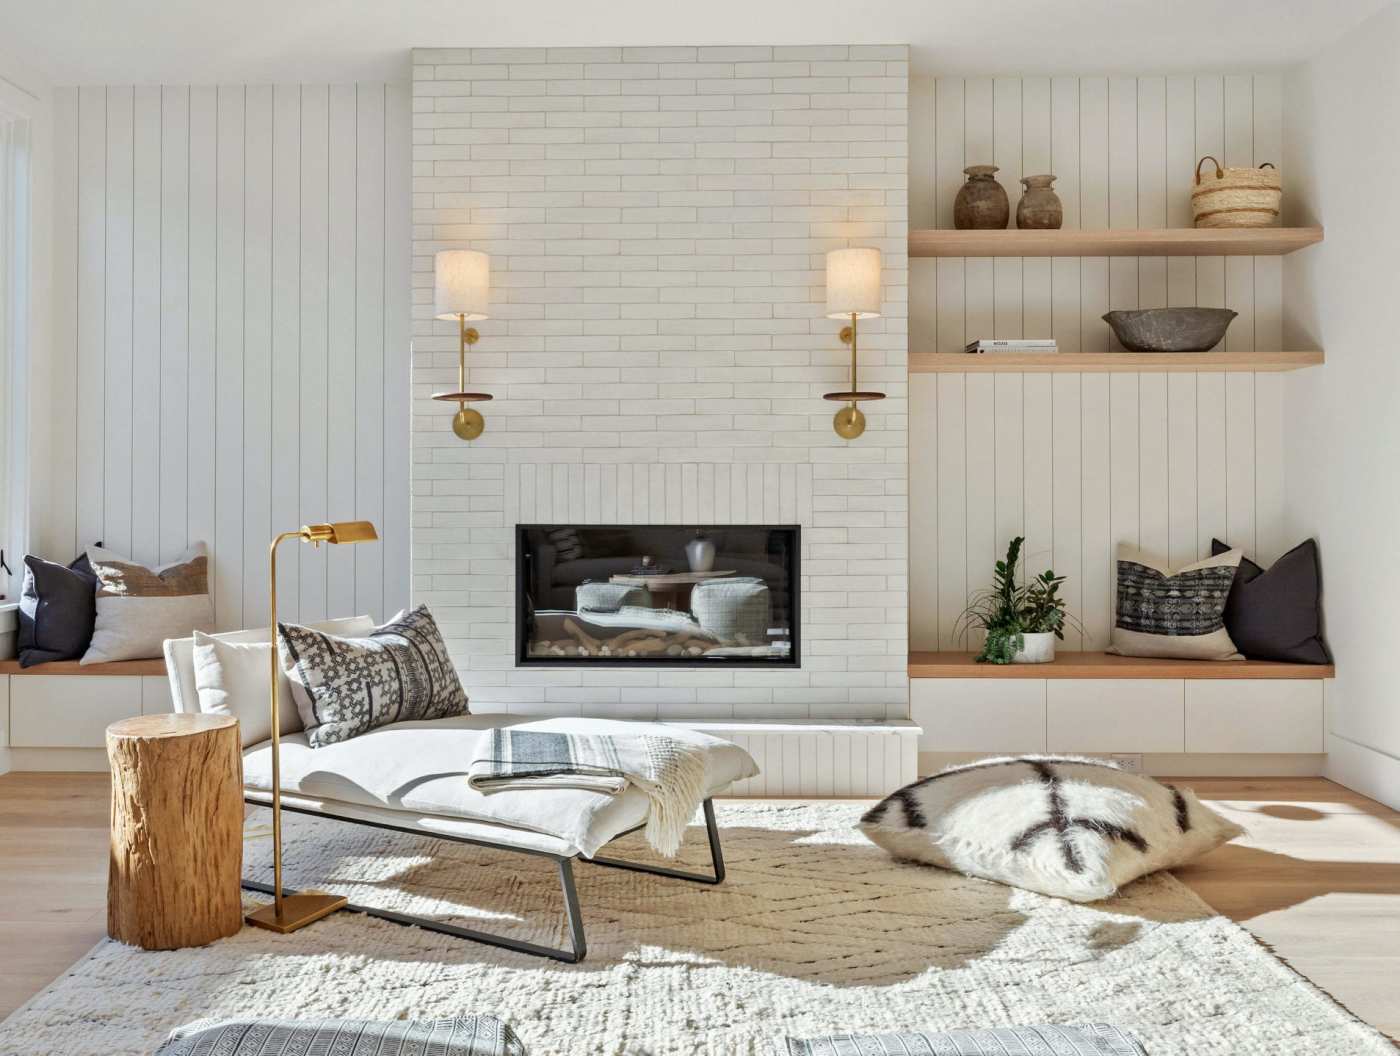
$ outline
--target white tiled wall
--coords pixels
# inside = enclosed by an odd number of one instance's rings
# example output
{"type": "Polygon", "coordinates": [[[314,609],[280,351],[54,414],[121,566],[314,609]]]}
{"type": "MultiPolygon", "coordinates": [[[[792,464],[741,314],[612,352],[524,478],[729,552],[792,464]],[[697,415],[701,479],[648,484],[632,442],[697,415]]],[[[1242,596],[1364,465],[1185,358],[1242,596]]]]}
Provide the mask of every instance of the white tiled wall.
{"type": "Polygon", "coordinates": [[[421,49],[415,52],[413,89],[414,593],[434,607],[475,704],[531,712],[722,719],[903,717],[907,715],[907,47],[421,49]],[[589,522],[796,521],[803,526],[801,670],[515,669],[513,659],[513,524],[548,519],[589,522]],[[824,392],[845,387],[847,355],[824,311],[824,252],[846,245],[879,246],[884,254],[885,313],[861,327],[862,384],[890,397],[867,408],[869,430],[850,444],[834,436],[824,392]],[[493,311],[471,356],[470,386],[492,392],[485,435],[469,446],[448,428],[453,407],[427,398],[456,382],[456,326],[431,320],[432,253],[441,248],[476,248],[493,254],[493,311]]]}

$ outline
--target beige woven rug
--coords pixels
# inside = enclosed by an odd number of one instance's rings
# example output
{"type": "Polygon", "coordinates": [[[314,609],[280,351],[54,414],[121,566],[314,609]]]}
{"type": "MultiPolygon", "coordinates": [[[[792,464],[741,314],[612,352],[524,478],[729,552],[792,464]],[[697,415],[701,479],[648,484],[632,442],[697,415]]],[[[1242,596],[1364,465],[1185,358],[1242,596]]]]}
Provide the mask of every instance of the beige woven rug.
{"type": "MultiPolygon", "coordinates": [[[[773,1035],[1021,1023],[1105,1021],[1135,1031],[1152,1056],[1394,1054],[1389,1043],[1327,999],[1168,874],[1140,881],[1112,902],[1081,906],[890,859],[851,830],[860,808],[844,804],[785,804],[720,806],[729,880],[718,889],[579,863],[576,870],[590,949],[583,965],[567,966],[344,913],[287,937],[250,929],[210,947],[154,954],[105,941],[0,1027],[0,1053],[108,1056],[151,1052],[171,1027],[208,1015],[335,1015],[381,1018],[493,1013],[513,1024],[533,1054],[661,1056],[767,1053],[773,1035]]],[[[322,886],[410,912],[449,915],[547,943],[562,943],[555,872],[552,863],[290,816],[287,820],[289,883],[322,886]]],[[[268,855],[264,811],[249,821],[249,876],[264,871],[268,855]]],[[[703,830],[692,827],[684,854],[697,865],[704,860],[703,830]]],[[[644,853],[635,836],[625,843],[626,854],[644,853]]]]}

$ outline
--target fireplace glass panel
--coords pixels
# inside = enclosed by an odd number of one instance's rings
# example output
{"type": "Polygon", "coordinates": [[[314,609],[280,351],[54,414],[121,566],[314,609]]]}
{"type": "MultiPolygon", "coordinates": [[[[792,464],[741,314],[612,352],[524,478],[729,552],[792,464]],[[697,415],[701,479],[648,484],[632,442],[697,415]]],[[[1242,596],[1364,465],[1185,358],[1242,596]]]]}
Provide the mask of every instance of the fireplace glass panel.
{"type": "Polygon", "coordinates": [[[796,526],[652,526],[520,525],[517,529],[517,662],[523,665],[664,664],[751,666],[797,666],[800,529],[796,526]]]}

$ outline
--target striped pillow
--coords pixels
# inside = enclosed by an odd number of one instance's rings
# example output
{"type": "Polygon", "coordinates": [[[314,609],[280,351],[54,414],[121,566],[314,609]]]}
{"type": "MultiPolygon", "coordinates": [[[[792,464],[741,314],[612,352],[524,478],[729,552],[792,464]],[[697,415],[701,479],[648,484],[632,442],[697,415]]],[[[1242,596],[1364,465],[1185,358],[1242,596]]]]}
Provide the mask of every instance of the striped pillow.
{"type": "Polygon", "coordinates": [[[909,1056],[914,1053],[935,1056],[1004,1056],[1015,1053],[1036,1054],[1040,1056],[1145,1056],[1145,1050],[1135,1038],[1116,1027],[1102,1024],[1079,1026],[1029,1026],[873,1035],[836,1035],[806,1040],[780,1038],[776,1048],[777,1056],[909,1056]]]}
{"type": "Polygon", "coordinates": [[[284,1020],[272,1019],[202,1020],[177,1028],[156,1052],[156,1056],[285,1056],[290,1053],[373,1053],[377,1056],[422,1056],[425,1052],[440,1056],[525,1056],[525,1048],[509,1026],[493,1016],[469,1016],[455,1019],[379,1021],[332,1019],[284,1020]]]}

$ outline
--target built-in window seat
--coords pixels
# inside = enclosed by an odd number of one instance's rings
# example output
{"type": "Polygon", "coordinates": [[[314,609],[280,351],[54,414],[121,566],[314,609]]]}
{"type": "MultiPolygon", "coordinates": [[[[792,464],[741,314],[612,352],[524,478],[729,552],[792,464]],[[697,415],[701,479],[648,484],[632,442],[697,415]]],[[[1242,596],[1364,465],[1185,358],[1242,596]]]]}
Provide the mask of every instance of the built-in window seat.
{"type": "Polygon", "coordinates": [[[0,661],[0,740],[0,746],[8,744],[10,768],[18,770],[105,770],[105,728],[115,721],[136,715],[169,712],[173,708],[163,659],[153,659],[83,665],[76,661],[59,661],[22,668],[16,660],[0,661]]]}
{"type": "Polygon", "coordinates": [[[1052,664],[1003,666],[975,663],[972,653],[918,652],[910,654],[911,717],[922,730],[919,744],[921,773],[966,755],[1043,752],[1134,756],[1149,771],[1185,774],[1320,773],[1325,733],[1325,696],[1335,669],[1329,665],[1302,665],[1255,661],[1221,662],[1145,659],[1084,652],[1061,652],[1052,664]]]}

